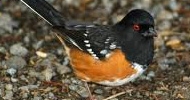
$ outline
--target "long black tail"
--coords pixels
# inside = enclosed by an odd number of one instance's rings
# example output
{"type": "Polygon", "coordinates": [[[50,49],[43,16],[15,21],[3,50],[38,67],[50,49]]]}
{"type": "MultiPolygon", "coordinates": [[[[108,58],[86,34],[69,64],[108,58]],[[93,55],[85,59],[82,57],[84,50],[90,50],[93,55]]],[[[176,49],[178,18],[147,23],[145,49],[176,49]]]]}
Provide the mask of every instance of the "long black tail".
{"type": "Polygon", "coordinates": [[[40,16],[50,24],[50,25],[55,26],[64,26],[65,24],[65,20],[60,13],[47,2],[44,0],[20,0],[25,4],[40,16]]]}

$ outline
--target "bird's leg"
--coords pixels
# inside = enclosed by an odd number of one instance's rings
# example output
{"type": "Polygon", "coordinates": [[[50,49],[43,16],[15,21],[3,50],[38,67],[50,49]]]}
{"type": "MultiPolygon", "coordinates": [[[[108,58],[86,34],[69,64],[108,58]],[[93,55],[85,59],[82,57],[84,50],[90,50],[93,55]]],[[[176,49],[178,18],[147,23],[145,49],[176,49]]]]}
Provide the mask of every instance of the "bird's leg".
{"type": "Polygon", "coordinates": [[[87,90],[89,94],[89,99],[92,100],[96,100],[93,96],[91,92],[87,82],[85,81],[84,83],[87,90]]]}

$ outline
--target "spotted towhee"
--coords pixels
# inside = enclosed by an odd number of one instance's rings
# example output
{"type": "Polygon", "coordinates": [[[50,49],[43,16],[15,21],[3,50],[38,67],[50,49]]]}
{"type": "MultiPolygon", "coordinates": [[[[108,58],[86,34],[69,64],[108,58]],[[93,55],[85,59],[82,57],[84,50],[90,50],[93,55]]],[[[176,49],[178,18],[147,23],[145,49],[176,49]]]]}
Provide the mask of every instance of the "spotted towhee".
{"type": "Polygon", "coordinates": [[[147,68],[153,59],[154,51],[154,38],[157,34],[154,28],[154,20],[152,16],[147,11],[140,9],[136,9],[132,10],[119,22],[114,25],[100,25],[88,23],[82,23],[70,21],[65,20],[63,16],[55,9],[48,3],[44,0],[20,0],[24,3],[35,12],[44,19],[58,32],[60,37],[64,40],[65,47],[67,48],[66,51],[70,59],[70,63],[76,75],[81,79],[89,82],[93,82],[105,85],[114,86],[118,86],[124,84],[133,80],[143,73],[147,68]]]}

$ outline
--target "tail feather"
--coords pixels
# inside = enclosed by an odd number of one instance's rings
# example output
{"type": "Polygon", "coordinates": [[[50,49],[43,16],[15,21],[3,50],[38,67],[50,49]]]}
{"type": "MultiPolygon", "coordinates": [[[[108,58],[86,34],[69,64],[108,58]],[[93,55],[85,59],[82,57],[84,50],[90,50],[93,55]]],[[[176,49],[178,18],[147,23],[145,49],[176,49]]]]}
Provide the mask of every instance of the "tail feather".
{"type": "Polygon", "coordinates": [[[34,11],[36,13],[49,23],[50,25],[55,26],[64,26],[65,24],[65,19],[63,19],[62,15],[54,8],[49,3],[44,0],[21,0],[21,1],[34,11]]]}
{"type": "MultiPolygon", "coordinates": [[[[64,32],[64,30],[65,30],[69,31],[66,29],[70,26],[75,25],[74,23],[68,23],[68,21],[66,22],[62,15],[54,8],[49,3],[44,0],[21,0],[21,1],[34,11],[36,13],[49,23],[53,27],[54,31],[58,30],[61,32],[57,32],[63,36],[63,39],[69,43],[73,45],[81,50],[83,49],[78,45],[77,39],[78,40],[82,41],[81,37],[80,37],[77,35],[73,34],[70,32],[64,32]]],[[[57,36],[60,41],[60,36],[59,38],[57,33],[56,37],[57,36]]]]}

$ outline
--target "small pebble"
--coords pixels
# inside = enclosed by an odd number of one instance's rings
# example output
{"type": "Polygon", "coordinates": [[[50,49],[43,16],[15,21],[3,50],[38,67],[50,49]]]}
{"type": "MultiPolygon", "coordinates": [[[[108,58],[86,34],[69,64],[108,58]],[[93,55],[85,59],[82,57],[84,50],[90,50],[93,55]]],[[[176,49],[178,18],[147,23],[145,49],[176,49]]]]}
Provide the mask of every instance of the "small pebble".
{"type": "Polygon", "coordinates": [[[162,9],[161,11],[160,9],[160,13],[159,11],[157,17],[158,15],[158,19],[156,20],[162,20],[164,22],[165,21],[169,22],[169,20],[173,19],[174,15],[173,17],[173,13],[164,9],[162,9]],[[163,15],[164,15],[164,16],[163,17],[163,15]]]}
{"type": "MultiPolygon", "coordinates": [[[[164,45],[164,41],[162,37],[160,36],[158,36],[155,40],[154,44],[156,45],[154,46],[158,48],[163,46],[164,45]]],[[[160,34],[160,33],[159,32],[159,34],[160,34]]]]}
{"type": "Polygon", "coordinates": [[[16,56],[14,56],[10,58],[6,61],[6,66],[9,68],[13,68],[17,70],[17,69],[21,69],[26,66],[27,63],[26,62],[22,57],[16,56]]]}
{"type": "Polygon", "coordinates": [[[2,89],[0,89],[0,97],[2,97],[2,89]]]}
{"type": "Polygon", "coordinates": [[[104,98],[107,98],[102,95],[97,95],[95,98],[98,100],[104,100],[104,98]]]}
{"type": "Polygon", "coordinates": [[[28,93],[23,93],[22,96],[23,99],[27,99],[28,97],[28,93]]]}
{"type": "Polygon", "coordinates": [[[156,90],[158,91],[154,91],[153,90],[154,94],[159,95],[163,95],[163,91],[162,91],[156,90]]]}
{"type": "Polygon", "coordinates": [[[143,97],[141,93],[139,92],[137,92],[136,95],[137,98],[142,98],[143,97]]]}
{"type": "Polygon", "coordinates": [[[73,84],[82,85],[84,83],[80,80],[75,78],[72,78],[70,79],[73,84]]]}
{"type": "Polygon", "coordinates": [[[5,69],[9,68],[6,66],[6,62],[7,61],[3,60],[1,61],[0,62],[0,68],[5,69]]]}
{"type": "Polygon", "coordinates": [[[30,77],[34,77],[40,80],[41,81],[45,81],[45,77],[44,74],[43,76],[41,72],[37,72],[34,70],[29,70],[29,73],[28,73],[30,77]]]}
{"type": "Polygon", "coordinates": [[[113,99],[109,99],[112,100],[120,100],[117,98],[111,98],[113,99]]]}
{"type": "Polygon", "coordinates": [[[51,81],[51,80],[53,76],[53,70],[51,68],[47,67],[42,73],[42,75],[46,76],[45,77],[46,82],[47,81],[51,81]]]}
{"type": "Polygon", "coordinates": [[[18,88],[23,91],[27,91],[31,90],[36,89],[40,86],[37,85],[29,85],[25,86],[22,86],[18,88]]]}
{"type": "Polygon", "coordinates": [[[8,70],[7,68],[7,73],[12,76],[14,76],[17,71],[17,70],[13,68],[9,68],[8,70]]]}
{"type": "Polygon", "coordinates": [[[69,64],[69,57],[65,57],[63,63],[62,64],[66,66],[69,64]]]}
{"type": "Polygon", "coordinates": [[[9,90],[5,90],[5,95],[4,98],[3,96],[4,100],[13,100],[13,92],[9,90]]]}
{"type": "Polygon", "coordinates": [[[184,76],[183,79],[184,82],[190,82],[190,77],[186,76],[184,76]]]}
{"type": "Polygon", "coordinates": [[[40,46],[41,48],[44,42],[44,40],[42,40],[38,41],[38,42],[33,44],[33,48],[37,50],[38,48],[39,50],[40,46]]]}
{"type": "Polygon", "coordinates": [[[190,43],[185,43],[186,50],[187,48],[190,52],[190,43]]]}
{"type": "Polygon", "coordinates": [[[48,93],[50,99],[52,99],[56,98],[54,94],[51,92],[48,93]]]}
{"type": "Polygon", "coordinates": [[[119,4],[120,2],[120,6],[124,7],[125,6],[127,5],[128,1],[126,0],[120,0],[119,4]]]}
{"type": "Polygon", "coordinates": [[[5,53],[7,52],[5,48],[0,46],[0,53],[6,54],[5,53]]]}
{"type": "Polygon", "coordinates": [[[12,16],[11,15],[7,13],[2,13],[1,11],[0,20],[0,25],[1,29],[0,30],[0,34],[2,34],[8,32],[12,33],[13,31],[13,27],[17,27],[18,26],[18,22],[14,22],[16,21],[12,20],[12,16]]]}
{"type": "Polygon", "coordinates": [[[103,90],[101,89],[96,89],[95,88],[94,93],[99,94],[103,94],[103,90]]]}
{"type": "Polygon", "coordinates": [[[70,73],[71,71],[72,70],[68,67],[64,65],[58,64],[60,63],[55,63],[56,69],[57,67],[57,72],[62,75],[63,74],[70,73]]]}
{"type": "Polygon", "coordinates": [[[159,32],[159,36],[161,36],[162,38],[160,39],[163,39],[163,37],[168,37],[169,36],[173,35],[173,32],[169,30],[164,30],[159,32]]]}
{"type": "Polygon", "coordinates": [[[71,83],[70,79],[65,79],[67,78],[63,79],[62,78],[62,83],[65,84],[70,84],[71,83]]]}
{"type": "Polygon", "coordinates": [[[12,90],[13,89],[13,85],[11,84],[6,84],[5,87],[6,90],[12,90]]]}
{"type": "Polygon", "coordinates": [[[168,64],[172,64],[172,65],[177,63],[176,58],[170,58],[169,60],[169,57],[167,62],[168,64]]]}
{"type": "Polygon", "coordinates": [[[13,77],[11,77],[11,82],[12,82],[15,83],[13,82],[18,82],[18,79],[13,77]]]}
{"type": "Polygon", "coordinates": [[[56,51],[58,55],[63,55],[64,51],[63,48],[58,48],[56,51]]]}
{"type": "Polygon", "coordinates": [[[167,30],[171,28],[171,26],[172,26],[170,21],[166,20],[162,21],[158,26],[158,29],[161,30],[167,30]]]}
{"type": "Polygon", "coordinates": [[[85,98],[89,97],[89,93],[85,87],[80,86],[78,90],[76,92],[81,96],[84,98],[85,98]]]}
{"type": "Polygon", "coordinates": [[[184,50],[185,49],[181,42],[181,40],[180,40],[176,38],[177,39],[172,39],[166,42],[166,46],[167,46],[175,50],[184,50]]]}
{"type": "Polygon", "coordinates": [[[140,80],[146,80],[151,81],[154,76],[155,78],[155,72],[153,71],[149,71],[147,75],[144,75],[144,74],[139,77],[140,80]]]}
{"type": "Polygon", "coordinates": [[[25,36],[24,38],[24,42],[27,44],[31,43],[30,42],[30,40],[29,36],[25,36]]]}
{"type": "Polygon", "coordinates": [[[171,58],[176,56],[176,52],[168,52],[166,55],[167,58],[171,58]]]}
{"type": "Polygon", "coordinates": [[[182,42],[178,39],[173,39],[166,42],[167,47],[168,46],[173,47],[177,46],[182,42]]]}
{"type": "Polygon", "coordinates": [[[179,9],[179,6],[176,0],[170,0],[169,6],[171,10],[175,11],[179,9]]]}
{"type": "Polygon", "coordinates": [[[118,22],[124,18],[124,15],[113,15],[112,21],[114,22],[112,23],[117,23],[118,22]]]}
{"type": "Polygon", "coordinates": [[[134,8],[138,8],[149,9],[151,4],[152,4],[152,0],[141,0],[138,2],[134,2],[133,5],[134,3],[134,8]]]}
{"type": "Polygon", "coordinates": [[[47,53],[40,51],[36,51],[37,56],[44,58],[48,57],[47,56],[47,53]]]}
{"type": "Polygon", "coordinates": [[[78,89],[78,85],[71,84],[70,86],[69,84],[69,89],[75,91],[78,89]]]}
{"type": "Polygon", "coordinates": [[[158,66],[162,69],[160,70],[164,70],[169,69],[169,64],[167,62],[169,61],[165,58],[161,59],[158,59],[158,66]]]}
{"type": "Polygon", "coordinates": [[[81,6],[80,5],[80,2],[82,1],[78,0],[64,0],[62,4],[65,5],[71,5],[77,7],[81,6]]]}
{"type": "Polygon", "coordinates": [[[147,77],[152,77],[150,78],[155,77],[155,72],[154,71],[150,71],[147,75],[147,77]]]}
{"type": "Polygon", "coordinates": [[[43,100],[42,97],[35,96],[32,100],[43,100]]]}
{"type": "Polygon", "coordinates": [[[22,75],[18,78],[21,78],[19,79],[26,82],[30,82],[29,81],[26,77],[25,75],[22,75]]]}
{"type": "Polygon", "coordinates": [[[104,6],[107,13],[111,13],[111,12],[114,7],[115,3],[117,3],[117,0],[112,0],[110,3],[110,0],[102,0],[102,2],[104,6]]]}
{"type": "Polygon", "coordinates": [[[20,44],[15,44],[11,46],[10,49],[10,53],[16,56],[20,56],[24,57],[28,54],[28,50],[20,44]]]}

